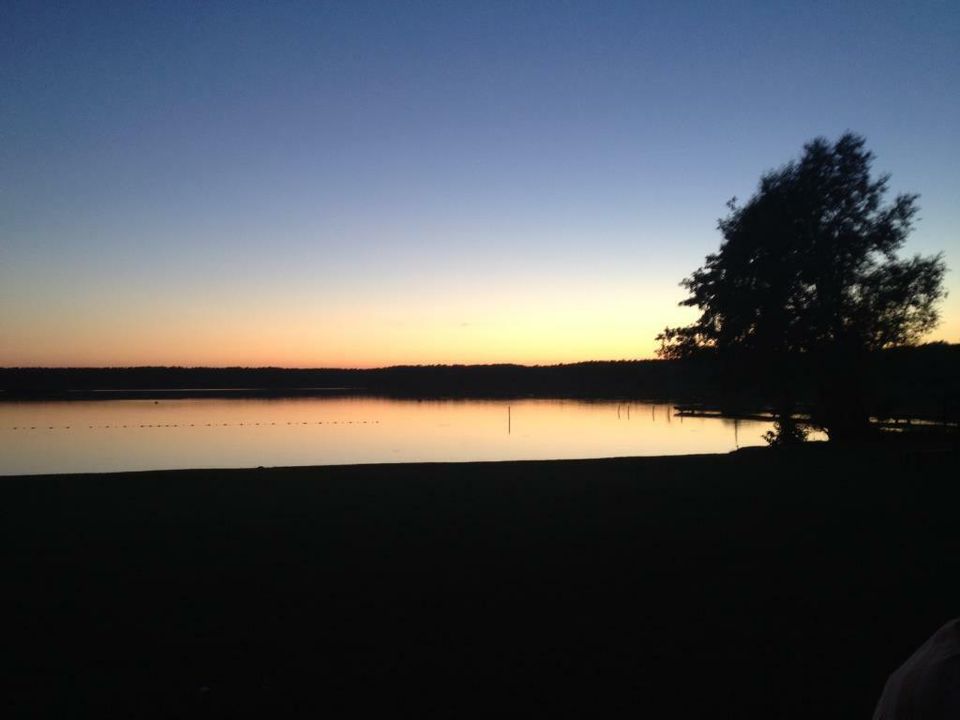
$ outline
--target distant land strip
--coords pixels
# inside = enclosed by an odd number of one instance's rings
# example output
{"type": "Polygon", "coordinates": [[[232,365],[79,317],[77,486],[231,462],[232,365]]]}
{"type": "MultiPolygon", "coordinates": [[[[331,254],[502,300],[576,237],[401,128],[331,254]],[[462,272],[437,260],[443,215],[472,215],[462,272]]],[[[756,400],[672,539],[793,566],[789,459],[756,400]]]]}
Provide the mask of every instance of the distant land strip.
{"type": "MultiPolygon", "coordinates": [[[[403,366],[369,369],[246,367],[186,367],[60,368],[24,367],[0,368],[0,400],[174,399],[192,397],[280,397],[368,395],[404,398],[446,397],[624,399],[682,403],[726,414],[764,412],[761,389],[742,379],[736,388],[730,387],[716,361],[702,360],[646,360],[594,361],[548,366],[526,366],[514,364],[403,366]]],[[[891,349],[875,354],[867,379],[872,415],[879,418],[914,417],[955,423],[960,415],[960,344],[933,343],[914,347],[891,349]]],[[[797,387],[798,397],[813,399],[815,387],[797,387]]]]}

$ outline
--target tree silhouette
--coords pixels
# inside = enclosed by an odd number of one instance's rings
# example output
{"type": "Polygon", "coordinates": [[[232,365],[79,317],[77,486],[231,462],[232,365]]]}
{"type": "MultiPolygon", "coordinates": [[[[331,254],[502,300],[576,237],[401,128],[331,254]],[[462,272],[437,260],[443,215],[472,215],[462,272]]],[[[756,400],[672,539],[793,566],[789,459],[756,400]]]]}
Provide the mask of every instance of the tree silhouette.
{"type": "Polygon", "coordinates": [[[755,194],[744,205],[728,202],[729,214],[717,225],[723,237],[719,252],[707,256],[705,264],[680,283],[691,295],[680,304],[700,308],[700,319],[687,327],[667,328],[658,337],[661,357],[676,358],[708,353],[722,358],[724,367],[748,368],[767,394],[772,394],[782,420],[791,411],[799,372],[813,380],[817,389],[816,420],[834,440],[862,436],[869,426],[861,386],[865,359],[872,350],[914,343],[937,324],[936,302],[945,295],[942,286],[945,267],[940,255],[899,259],[896,254],[910,233],[917,210],[916,195],[902,193],[884,205],[889,175],[871,178],[872,153],[864,149],[864,138],[848,132],[832,145],[821,137],[806,144],[801,158],[763,176],[755,194]]]}

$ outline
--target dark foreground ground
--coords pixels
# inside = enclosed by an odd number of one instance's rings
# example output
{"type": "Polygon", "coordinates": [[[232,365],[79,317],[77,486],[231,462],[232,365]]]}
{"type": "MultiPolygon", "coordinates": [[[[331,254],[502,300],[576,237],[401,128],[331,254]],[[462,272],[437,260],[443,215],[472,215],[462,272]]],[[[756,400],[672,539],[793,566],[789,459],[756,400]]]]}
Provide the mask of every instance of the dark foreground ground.
{"type": "Polygon", "coordinates": [[[869,718],[887,675],[945,621],[960,614],[960,484],[956,451],[879,450],[841,453],[820,446],[791,453],[759,450],[730,455],[597,461],[377,466],[0,478],[3,567],[4,717],[311,717],[355,715],[374,704],[394,716],[497,714],[718,718],[869,718]]]}

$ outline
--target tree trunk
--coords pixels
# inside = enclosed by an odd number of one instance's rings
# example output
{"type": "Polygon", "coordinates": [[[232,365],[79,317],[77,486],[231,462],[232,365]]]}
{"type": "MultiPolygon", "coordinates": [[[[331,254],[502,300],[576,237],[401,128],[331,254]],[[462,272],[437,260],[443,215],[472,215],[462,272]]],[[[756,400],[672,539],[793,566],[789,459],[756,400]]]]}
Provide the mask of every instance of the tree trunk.
{"type": "Polygon", "coordinates": [[[865,377],[867,370],[866,358],[859,352],[836,354],[825,361],[822,369],[823,375],[820,385],[819,412],[820,422],[824,427],[831,442],[845,443],[860,443],[871,439],[875,434],[870,422],[866,401],[865,384],[865,377]]]}

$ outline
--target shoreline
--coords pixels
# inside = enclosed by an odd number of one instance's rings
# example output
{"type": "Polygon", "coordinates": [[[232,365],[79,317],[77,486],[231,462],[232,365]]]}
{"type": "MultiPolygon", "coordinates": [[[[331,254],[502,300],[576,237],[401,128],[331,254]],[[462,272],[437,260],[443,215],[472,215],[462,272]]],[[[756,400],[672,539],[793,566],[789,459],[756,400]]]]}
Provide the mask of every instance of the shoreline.
{"type": "MultiPolygon", "coordinates": [[[[455,461],[380,462],[362,463],[223,467],[171,468],[86,472],[25,473],[0,475],[0,480],[52,479],[63,478],[116,479],[149,476],[201,476],[210,474],[220,476],[227,474],[245,475],[251,473],[264,476],[276,473],[284,475],[323,475],[330,471],[342,471],[362,473],[382,470],[386,473],[434,469],[453,471],[458,469],[482,471],[488,466],[525,466],[534,471],[544,471],[547,467],[532,467],[571,464],[585,464],[626,463],[650,461],[663,461],[682,458],[721,458],[738,453],[746,453],[766,448],[757,446],[742,448],[725,453],[696,453],[679,455],[623,456],[597,457],[592,458],[477,460],[455,461]]],[[[811,446],[827,444],[815,441],[806,443],[811,446]]]]}
{"type": "MultiPolygon", "coordinates": [[[[912,454],[960,454],[960,435],[953,426],[920,421],[912,426],[875,423],[877,428],[885,431],[871,443],[849,446],[831,444],[828,439],[806,441],[794,447],[773,448],[765,445],[746,445],[729,451],[684,453],[656,455],[618,455],[591,457],[561,458],[395,461],[352,462],[319,464],[293,465],[185,467],[95,471],[16,473],[0,473],[0,481],[41,478],[84,478],[137,477],[149,475],[214,475],[255,473],[310,474],[322,475],[328,471],[344,471],[366,473],[382,469],[387,473],[424,468],[457,469],[481,468],[485,466],[525,466],[535,472],[543,472],[547,467],[579,464],[687,462],[714,460],[720,464],[727,458],[745,458],[764,452],[767,457],[801,457],[810,458],[811,454],[849,459],[863,453],[878,453],[899,457],[912,454]]],[[[710,416],[720,420],[743,419],[710,416]]]]}

